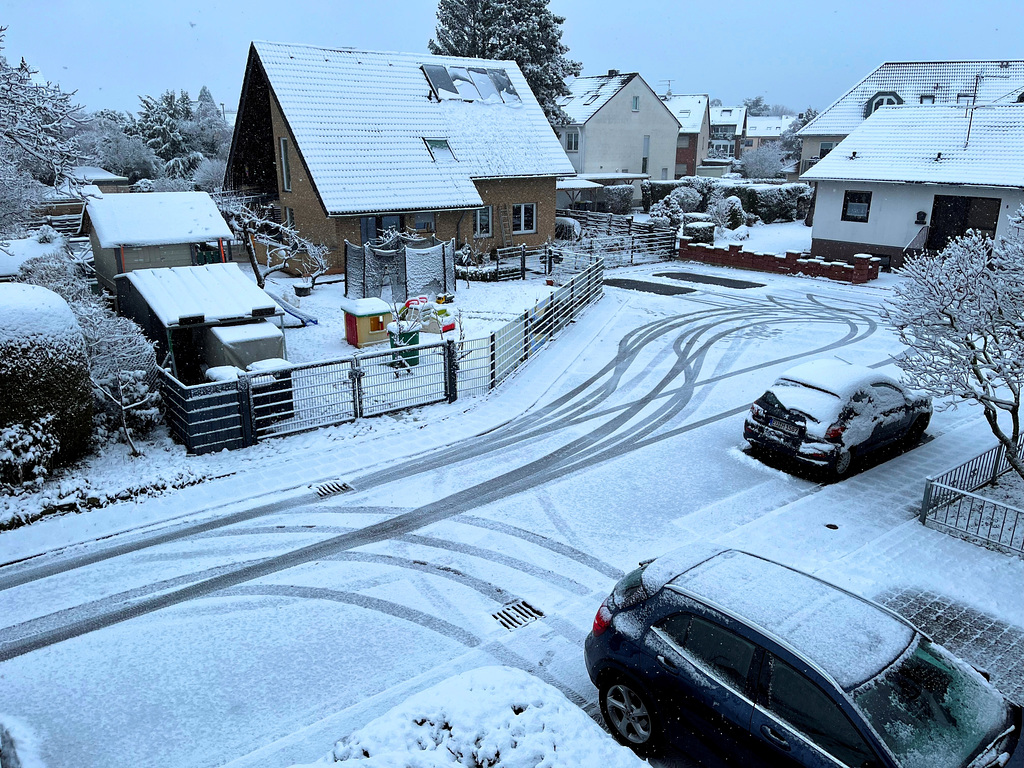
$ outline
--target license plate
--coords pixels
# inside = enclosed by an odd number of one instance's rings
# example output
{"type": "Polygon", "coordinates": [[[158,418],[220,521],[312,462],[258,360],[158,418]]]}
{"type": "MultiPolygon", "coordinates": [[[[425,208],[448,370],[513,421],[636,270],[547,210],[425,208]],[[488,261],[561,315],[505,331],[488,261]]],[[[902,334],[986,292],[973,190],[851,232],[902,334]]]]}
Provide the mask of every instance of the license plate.
{"type": "Polygon", "coordinates": [[[786,434],[795,436],[799,434],[799,427],[791,423],[778,419],[772,418],[769,423],[770,427],[786,434]]]}

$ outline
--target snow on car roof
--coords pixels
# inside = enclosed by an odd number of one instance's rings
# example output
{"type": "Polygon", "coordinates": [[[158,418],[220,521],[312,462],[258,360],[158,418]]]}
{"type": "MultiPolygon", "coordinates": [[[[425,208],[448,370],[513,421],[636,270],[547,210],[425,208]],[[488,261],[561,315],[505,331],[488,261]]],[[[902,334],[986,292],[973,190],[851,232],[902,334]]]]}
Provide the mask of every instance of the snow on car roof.
{"type": "Polygon", "coordinates": [[[231,238],[232,234],[210,195],[205,192],[155,192],[151,193],[127,193],[107,195],[101,198],[88,199],[86,209],[101,248],[135,247],[204,242],[214,240],[231,238]]]}
{"type": "Polygon", "coordinates": [[[671,583],[737,615],[778,637],[830,674],[843,689],[850,690],[878,674],[903,653],[916,635],[912,628],[878,606],[806,574],[743,552],[729,549],[679,574],[671,583]]]}
{"type": "Polygon", "coordinates": [[[898,384],[893,378],[868,367],[849,363],[834,359],[821,359],[805,363],[788,370],[781,375],[776,383],[787,381],[795,382],[831,393],[843,398],[853,394],[859,387],[869,380],[873,382],[885,382],[898,386],[898,384]]]}

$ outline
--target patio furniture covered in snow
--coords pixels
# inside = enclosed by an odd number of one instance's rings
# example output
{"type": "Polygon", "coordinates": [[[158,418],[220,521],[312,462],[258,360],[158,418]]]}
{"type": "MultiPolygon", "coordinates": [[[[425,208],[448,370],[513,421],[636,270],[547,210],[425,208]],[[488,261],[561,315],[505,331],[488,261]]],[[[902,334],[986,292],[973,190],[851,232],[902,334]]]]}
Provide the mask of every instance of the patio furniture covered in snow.
{"type": "Polygon", "coordinates": [[[212,198],[206,192],[167,192],[152,193],[113,194],[87,200],[83,229],[90,236],[98,281],[108,290],[115,291],[114,276],[146,268],[170,268],[224,262],[226,242],[232,238],[232,234],[212,198]]]}
{"type": "Polygon", "coordinates": [[[256,361],[274,358],[286,358],[284,337],[280,329],[269,322],[270,318],[283,316],[283,312],[276,302],[242,273],[237,264],[212,264],[203,266],[147,269],[119,275],[116,279],[118,311],[137,322],[156,346],[158,361],[171,369],[174,376],[185,385],[203,382],[206,368],[231,365],[244,370],[256,361]]]}

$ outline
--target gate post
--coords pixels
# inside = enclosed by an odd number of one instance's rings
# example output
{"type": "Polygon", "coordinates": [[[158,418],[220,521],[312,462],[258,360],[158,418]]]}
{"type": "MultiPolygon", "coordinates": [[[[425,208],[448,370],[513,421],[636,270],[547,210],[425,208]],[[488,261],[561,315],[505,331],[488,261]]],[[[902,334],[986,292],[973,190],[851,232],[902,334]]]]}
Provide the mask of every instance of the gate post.
{"type": "Polygon", "coordinates": [[[930,512],[932,493],[932,480],[926,478],[925,482],[924,495],[921,510],[919,517],[921,523],[925,525],[927,518],[929,510],[930,512]]]}
{"type": "Polygon", "coordinates": [[[449,403],[455,402],[458,398],[458,377],[459,363],[456,352],[455,342],[453,339],[445,340],[444,350],[445,386],[446,398],[449,403]]]}
{"type": "Polygon", "coordinates": [[[525,280],[526,274],[526,247],[524,243],[520,247],[520,279],[525,280]]]}
{"type": "Polygon", "coordinates": [[[493,389],[496,385],[496,336],[494,332],[491,332],[489,340],[490,375],[489,385],[489,389],[493,389]]]}
{"type": "Polygon", "coordinates": [[[361,382],[364,372],[360,367],[358,358],[353,358],[350,362],[351,368],[348,375],[350,380],[352,392],[353,414],[353,418],[361,418],[363,414],[362,389],[361,382]]]}
{"type": "Polygon", "coordinates": [[[248,375],[238,376],[237,386],[238,403],[243,445],[248,447],[257,444],[257,432],[255,422],[254,404],[252,397],[252,384],[251,379],[248,375]]]}

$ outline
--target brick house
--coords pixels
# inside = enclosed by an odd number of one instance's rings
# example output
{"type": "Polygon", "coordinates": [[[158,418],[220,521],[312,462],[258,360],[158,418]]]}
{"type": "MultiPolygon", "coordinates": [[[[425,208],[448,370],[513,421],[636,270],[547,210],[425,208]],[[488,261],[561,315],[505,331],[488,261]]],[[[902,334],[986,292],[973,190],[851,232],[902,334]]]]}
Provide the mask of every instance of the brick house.
{"type": "Polygon", "coordinates": [[[869,253],[898,268],[908,253],[938,252],[953,238],[973,229],[997,238],[1012,231],[1011,217],[1024,203],[1024,105],[1011,102],[976,106],[887,106],[877,110],[800,178],[817,185],[812,234],[811,254],[829,261],[840,259],[850,261],[855,254],[869,253]]]}
{"type": "Polygon", "coordinates": [[[799,170],[802,174],[817,161],[823,158],[871,114],[882,106],[915,105],[971,105],[1002,102],[1012,103],[1020,99],[1024,80],[1024,61],[992,61],[886,62],[874,70],[798,132],[803,141],[799,170]]]}
{"type": "Polygon", "coordinates": [[[325,48],[255,41],[250,48],[226,174],[227,187],[264,198],[306,237],[330,248],[336,265],[343,266],[344,240],[360,244],[392,227],[471,244],[478,251],[514,244],[539,245],[554,236],[556,177],[573,174],[572,167],[516,63],[510,62],[325,48]]]}
{"type": "Polygon", "coordinates": [[[680,126],[677,139],[674,178],[678,179],[687,176],[695,176],[697,168],[707,156],[710,143],[710,119],[709,96],[705,94],[679,95],[672,94],[663,97],[663,101],[679,122],[680,126]]]}
{"type": "Polygon", "coordinates": [[[713,157],[739,159],[742,151],[742,142],[746,135],[747,116],[745,107],[711,107],[710,112],[710,139],[711,146],[709,155],[713,157]]]}
{"type": "Polygon", "coordinates": [[[576,172],[585,178],[614,183],[625,183],[634,180],[634,197],[639,198],[639,178],[670,179],[674,174],[679,123],[668,108],[639,74],[610,70],[607,75],[574,78],[566,83],[570,93],[559,100],[559,105],[572,121],[569,125],[558,128],[558,136],[576,172]]]}

